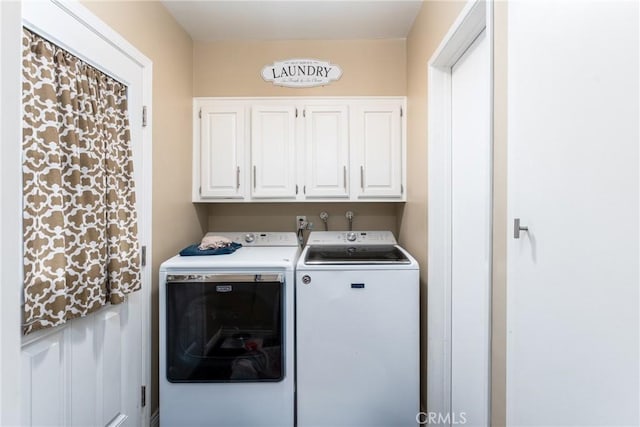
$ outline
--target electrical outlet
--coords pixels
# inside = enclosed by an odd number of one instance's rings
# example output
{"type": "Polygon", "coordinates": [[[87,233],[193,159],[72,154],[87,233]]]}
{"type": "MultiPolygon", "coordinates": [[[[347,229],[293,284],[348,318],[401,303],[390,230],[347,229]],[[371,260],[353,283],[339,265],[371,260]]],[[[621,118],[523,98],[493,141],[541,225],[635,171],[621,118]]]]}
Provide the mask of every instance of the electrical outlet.
{"type": "Polygon", "coordinates": [[[306,225],[307,217],[305,216],[296,216],[296,223],[295,228],[297,231],[300,227],[300,223],[304,223],[304,228],[306,228],[307,224],[306,225]]]}

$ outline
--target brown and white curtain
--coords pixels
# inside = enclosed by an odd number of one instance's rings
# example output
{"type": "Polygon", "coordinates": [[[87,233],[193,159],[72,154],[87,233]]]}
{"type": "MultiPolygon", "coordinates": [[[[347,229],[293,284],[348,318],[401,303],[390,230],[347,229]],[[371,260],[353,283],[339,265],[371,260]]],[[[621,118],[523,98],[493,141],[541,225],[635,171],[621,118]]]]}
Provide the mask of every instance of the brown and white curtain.
{"type": "Polygon", "coordinates": [[[141,285],[132,153],[127,106],[127,87],[38,35],[23,29],[23,189],[24,273],[24,333],[61,324],[70,319],[86,315],[109,303],[115,304],[123,302],[126,294],[138,290],[141,285]]]}

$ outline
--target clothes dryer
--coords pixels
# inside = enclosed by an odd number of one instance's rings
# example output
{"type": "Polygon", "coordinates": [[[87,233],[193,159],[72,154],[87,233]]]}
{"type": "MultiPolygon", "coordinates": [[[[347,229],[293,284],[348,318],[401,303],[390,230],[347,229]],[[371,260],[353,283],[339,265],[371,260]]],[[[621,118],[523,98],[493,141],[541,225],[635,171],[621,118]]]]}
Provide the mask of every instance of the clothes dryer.
{"type": "Polygon", "coordinates": [[[249,232],[227,233],[216,232],[207,234],[225,237],[244,246],[231,254],[208,256],[174,256],[160,266],[159,313],[160,422],[164,427],[209,426],[268,426],[281,427],[294,425],[294,269],[300,251],[295,233],[269,233],[249,232]]]}

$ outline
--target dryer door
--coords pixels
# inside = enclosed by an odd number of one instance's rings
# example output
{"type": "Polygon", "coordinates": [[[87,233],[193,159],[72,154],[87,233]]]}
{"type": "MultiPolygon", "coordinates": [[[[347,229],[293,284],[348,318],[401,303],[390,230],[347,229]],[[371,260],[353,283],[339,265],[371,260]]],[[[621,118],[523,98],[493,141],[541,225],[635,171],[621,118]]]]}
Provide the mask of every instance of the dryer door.
{"type": "Polygon", "coordinates": [[[167,308],[167,380],[171,382],[250,382],[281,381],[284,376],[283,314],[284,280],[281,274],[220,275],[208,274],[204,275],[169,275],[166,282],[167,308]]]}

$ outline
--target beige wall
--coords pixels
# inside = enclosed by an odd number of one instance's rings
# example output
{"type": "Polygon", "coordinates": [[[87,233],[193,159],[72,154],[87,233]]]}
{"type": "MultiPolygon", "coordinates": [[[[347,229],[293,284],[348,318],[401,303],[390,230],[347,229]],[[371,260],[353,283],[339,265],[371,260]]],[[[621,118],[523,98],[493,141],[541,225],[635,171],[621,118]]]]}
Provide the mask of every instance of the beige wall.
{"type": "MultiPolygon", "coordinates": [[[[408,201],[403,210],[400,220],[400,240],[425,267],[427,254],[427,171],[426,167],[427,149],[427,64],[434,51],[465,5],[465,1],[437,1],[426,0],[407,40],[408,128],[408,201]]],[[[492,402],[491,414],[493,427],[506,425],[506,372],[505,368],[506,346],[506,241],[507,237],[506,222],[506,122],[506,93],[507,89],[506,74],[507,38],[506,2],[496,2],[494,24],[494,109],[494,204],[492,310],[492,402]]],[[[426,285],[427,269],[423,267],[421,274],[423,295],[422,300],[422,326],[423,330],[422,357],[426,358],[426,285]]],[[[423,391],[422,401],[426,403],[426,382],[422,381],[423,391]]],[[[422,359],[422,366],[426,366],[426,360],[422,359]]]]}
{"type": "MultiPolygon", "coordinates": [[[[346,40],[298,41],[198,42],[194,43],[194,96],[404,96],[406,92],[406,40],[346,40]],[[266,65],[278,60],[298,57],[306,57],[326,60],[339,65],[343,71],[341,79],[324,87],[300,89],[278,87],[263,80],[259,72],[266,65]]],[[[348,209],[355,213],[354,229],[388,229],[398,233],[396,204],[331,203],[327,204],[288,203],[284,204],[207,204],[209,230],[232,231],[249,229],[271,231],[294,231],[295,215],[307,215],[317,231],[323,227],[318,216],[321,211],[327,211],[331,215],[329,224],[332,230],[345,230],[347,225],[343,215],[348,209]]]]}
{"type": "Polygon", "coordinates": [[[400,96],[406,94],[406,57],[405,40],[324,40],[221,42],[195,42],[194,47],[194,96],[360,96],[377,95],[400,96]],[[263,67],[278,60],[301,57],[327,60],[342,67],[343,75],[339,80],[323,87],[300,89],[279,87],[264,81],[260,74],[263,67]]]}
{"type": "Polygon", "coordinates": [[[320,212],[324,211],[329,214],[328,225],[330,230],[347,230],[348,224],[345,214],[349,209],[354,213],[353,226],[354,230],[390,230],[397,234],[396,204],[390,203],[293,203],[289,204],[262,203],[258,204],[216,204],[211,206],[208,225],[210,230],[218,230],[239,231],[250,229],[257,231],[295,231],[295,215],[306,215],[308,221],[312,222],[315,230],[324,230],[324,225],[319,216],[320,212]]]}
{"type": "MultiPolygon", "coordinates": [[[[407,76],[408,116],[407,120],[408,144],[407,170],[408,182],[408,200],[401,213],[401,222],[399,236],[401,242],[417,259],[421,266],[421,324],[422,336],[421,367],[426,366],[426,329],[427,229],[427,82],[427,65],[430,58],[444,36],[466,3],[462,1],[425,1],[407,39],[407,76]]],[[[422,371],[422,403],[426,406],[426,374],[422,371]]]]}
{"type": "Polygon", "coordinates": [[[192,65],[192,41],[159,2],[133,1],[122,2],[104,1],[87,1],[83,4],[153,61],[153,149],[153,204],[152,208],[153,224],[153,250],[152,331],[153,335],[152,350],[152,393],[151,412],[158,407],[158,285],[157,274],[160,263],[177,252],[181,248],[201,237],[203,227],[200,222],[204,217],[198,217],[197,208],[190,202],[191,186],[191,133],[192,65]]]}

